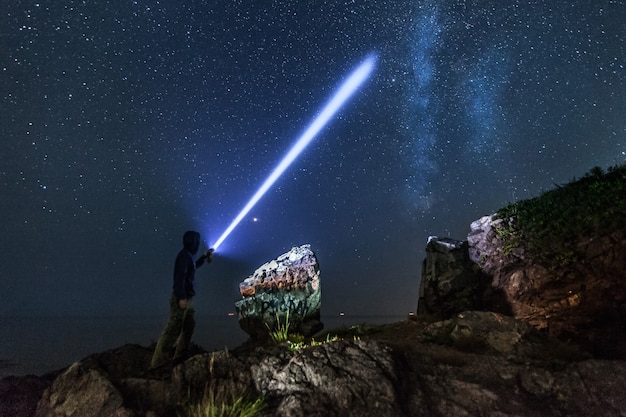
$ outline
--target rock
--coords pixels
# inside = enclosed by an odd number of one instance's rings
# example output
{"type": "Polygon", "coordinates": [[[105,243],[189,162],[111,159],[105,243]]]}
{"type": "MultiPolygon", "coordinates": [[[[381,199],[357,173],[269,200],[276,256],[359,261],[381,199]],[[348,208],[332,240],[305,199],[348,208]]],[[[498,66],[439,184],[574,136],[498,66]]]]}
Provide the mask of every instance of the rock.
{"type": "Polygon", "coordinates": [[[479,275],[472,270],[472,266],[469,260],[467,249],[467,242],[430,236],[426,248],[426,257],[423,264],[419,293],[418,314],[430,314],[437,313],[444,317],[448,317],[452,314],[462,311],[476,308],[480,282],[479,275]]]}
{"type": "MultiPolygon", "coordinates": [[[[146,373],[145,364],[149,361],[150,349],[129,345],[90,356],[74,364],[61,373],[44,392],[37,409],[37,416],[85,416],[98,417],[121,416],[161,416],[184,415],[183,409],[210,396],[229,405],[236,399],[263,399],[266,405],[259,417],[345,416],[349,417],[482,416],[505,416],[528,417],[541,415],[576,417],[595,415],[601,410],[603,416],[623,417],[626,405],[623,393],[626,389],[626,362],[590,359],[578,348],[537,330],[525,322],[493,312],[464,311],[438,323],[413,320],[380,326],[359,326],[323,342],[305,343],[297,349],[290,349],[287,344],[270,344],[223,351],[199,353],[156,377],[146,373]]],[[[27,380],[14,379],[15,386],[27,387],[27,380]]],[[[12,395],[12,399],[19,401],[20,396],[12,395]]],[[[5,402],[4,390],[0,403],[5,402]]]]}
{"type": "Polygon", "coordinates": [[[603,416],[624,416],[626,409],[626,398],[622,390],[626,381],[626,362],[592,360],[569,365],[562,374],[556,376],[554,385],[550,386],[557,396],[563,402],[568,413],[572,415],[597,415],[600,409],[603,416]],[[607,379],[608,374],[612,376],[607,379]]]}
{"type": "Polygon", "coordinates": [[[171,370],[164,370],[168,378],[145,378],[152,354],[152,350],[138,345],[130,344],[104,352],[93,354],[73,364],[58,375],[54,381],[44,392],[37,405],[35,416],[77,416],[137,416],[137,410],[149,410],[156,415],[162,415],[172,411],[179,399],[172,394],[172,386],[169,376],[171,370]]]}
{"type": "Polygon", "coordinates": [[[514,316],[530,323],[537,328],[566,339],[570,339],[584,346],[599,357],[626,359],[626,324],[623,318],[626,314],[626,256],[626,229],[615,230],[605,236],[581,237],[575,242],[569,242],[574,249],[572,253],[555,252],[542,254],[544,258],[563,259],[562,264],[557,268],[547,265],[526,255],[524,247],[506,248],[496,231],[498,227],[503,227],[503,219],[494,220],[492,216],[486,216],[473,223],[468,237],[470,258],[479,265],[489,278],[491,288],[504,293],[514,316]]]}
{"type": "Polygon", "coordinates": [[[466,308],[509,314],[553,335],[576,342],[599,358],[612,359],[626,359],[626,295],[626,228],[614,230],[606,234],[589,237],[581,236],[565,245],[554,244],[551,253],[548,248],[537,258],[529,254],[522,239],[515,246],[501,238],[513,230],[510,225],[515,219],[496,219],[492,216],[485,216],[471,224],[467,242],[433,238],[427,244],[418,304],[418,314],[436,314],[443,318],[448,318],[466,308]]]}
{"type": "Polygon", "coordinates": [[[428,239],[426,247],[426,257],[423,263],[422,273],[420,284],[417,314],[435,314],[439,317],[448,318],[457,313],[468,310],[483,309],[508,314],[511,310],[500,292],[494,290],[490,284],[489,279],[471,259],[468,249],[468,242],[432,236],[428,239]]]}
{"type": "MultiPolygon", "coordinates": [[[[442,365],[428,368],[421,366],[415,367],[414,372],[421,372],[422,391],[421,395],[427,398],[415,396],[415,400],[407,405],[411,413],[406,415],[443,417],[448,416],[525,416],[578,417],[598,415],[600,409],[603,416],[623,416],[625,402],[620,395],[615,395],[615,388],[624,386],[623,378],[619,376],[602,381],[595,378],[593,370],[603,375],[612,362],[592,361],[577,363],[568,366],[565,371],[552,371],[541,368],[534,368],[532,372],[522,366],[511,367],[504,362],[490,361],[486,363],[456,365],[442,365]],[[587,393],[587,384],[598,381],[598,385],[592,385],[587,393]],[[607,390],[605,395],[599,392],[607,390]]],[[[623,372],[626,368],[623,362],[617,362],[615,372],[623,372]]]]}
{"type": "MultiPolygon", "coordinates": [[[[506,222],[504,219],[494,219],[494,215],[488,215],[481,218],[471,223],[470,228],[470,232],[467,237],[469,258],[474,263],[480,266],[481,270],[487,275],[491,277],[497,277],[515,270],[520,265],[522,265],[526,260],[523,246],[506,248],[499,236],[497,230],[506,226],[506,222]]],[[[507,221],[514,221],[514,219],[508,219],[507,221]]]]}
{"type": "Polygon", "coordinates": [[[44,391],[53,381],[55,374],[50,374],[43,376],[30,375],[23,377],[8,376],[0,380],[0,417],[29,417],[34,415],[37,403],[41,397],[44,391]]]}
{"type": "Polygon", "coordinates": [[[427,327],[424,331],[425,336],[438,339],[447,338],[454,344],[463,345],[467,350],[478,349],[484,351],[489,349],[502,354],[508,354],[518,351],[521,342],[533,332],[534,328],[527,323],[491,312],[467,311],[458,314],[452,319],[435,323],[427,327]]]}
{"type": "MultiPolygon", "coordinates": [[[[227,350],[223,350],[194,356],[172,370],[172,385],[177,391],[178,398],[200,398],[205,394],[206,389],[210,389],[216,398],[230,398],[245,393],[256,392],[251,375],[249,362],[244,358],[240,359],[227,350]]],[[[250,362],[255,362],[252,356],[250,362]]]]}
{"type": "Polygon", "coordinates": [[[83,367],[80,363],[76,363],[71,366],[55,380],[51,387],[46,390],[38,404],[35,415],[39,417],[52,416],[90,417],[95,416],[130,416],[134,414],[123,407],[123,396],[103,374],[96,370],[83,367]]]}
{"type": "Polygon", "coordinates": [[[262,338],[267,337],[269,330],[275,330],[289,322],[289,332],[310,336],[320,331],[324,327],[320,321],[321,293],[319,264],[315,255],[311,250],[309,245],[302,245],[261,266],[249,277],[240,284],[240,289],[243,299],[235,303],[241,328],[254,338],[262,338]]]}
{"type": "Polygon", "coordinates": [[[251,373],[257,389],[267,399],[276,399],[277,406],[272,416],[335,416],[339,417],[362,416],[404,416],[397,402],[397,391],[398,379],[393,355],[389,349],[375,342],[357,341],[339,341],[309,348],[291,355],[267,356],[251,366],[251,373]]]}

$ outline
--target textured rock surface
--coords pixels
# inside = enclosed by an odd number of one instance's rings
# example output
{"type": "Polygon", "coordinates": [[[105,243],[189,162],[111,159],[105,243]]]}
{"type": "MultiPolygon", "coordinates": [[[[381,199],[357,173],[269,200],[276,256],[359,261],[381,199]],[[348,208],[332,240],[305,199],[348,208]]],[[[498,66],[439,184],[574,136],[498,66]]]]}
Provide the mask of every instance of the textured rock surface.
{"type": "Polygon", "coordinates": [[[467,242],[430,236],[426,246],[426,257],[423,263],[419,292],[418,313],[423,314],[439,313],[445,317],[452,313],[474,308],[474,300],[467,296],[476,293],[475,287],[479,284],[479,279],[472,271],[467,250],[467,242]]]}
{"type": "Polygon", "coordinates": [[[430,236],[426,248],[426,257],[423,263],[419,293],[418,314],[435,314],[440,317],[447,318],[456,313],[467,310],[482,309],[504,313],[509,313],[510,309],[501,292],[496,290],[489,284],[489,279],[470,258],[468,251],[468,242],[430,236]]]}
{"type": "Polygon", "coordinates": [[[123,398],[121,394],[106,377],[99,370],[87,368],[80,363],[75,363],[56,379],[50,389],[46,390],[37,407],[35,416],[73,416],[77,417],[98,416],[122,416],[131,414],[123,406],[123,398]]]}
{"type": "Polygon", "coordinates": [[[389,350],[375,342],[355,341],[337,341],[319,346],[311,347],[295,354],[282,354],[264,357],[257,363],[251,366],[252,376],[258,391],[268,398],[275,398],[277,404],[274,416],[403,416],[397,400],[396,387],[398,383],[394,360],[389,350]]]}
{"type": "Polygon", "coordinates": [[[320,318],[321,299],[320,268],[316,257],[309,245],[302,245],[261,266],[249,277],[240,284],[240,289],[243,299],[235,303],[241,328],[254,338],[267,337],[268,329],[275,330],[280,324],[284,325],[288,320],[290,331],[308,336],[315,334],[323,328],[320,318]]]}
{"type": "Polygon", "coordinates": [[[519,350],[522,345],[521,341],[533,335],[535,329],[527,323],[505,316],[490,312],[469,311],[460,313],[451,319],[431,324],[424,329],[423,334],[428,338],[436,339],[444,337],[449,339],[452,344],[462,344],[470,340],[473,345],[472,350],[493,351],[503,354],[511,354],[516,353],[522,356],[527,356],[528,352],[519,350]]]}
{"type": "MultiPolygon", "coordinates": [[[[285,345],[269,345],[198,354],[159,375],[145,375],[151,350],[134,345],[130,345],[88,357],[66,369],[48,387],[39,402],[37,416],[152,416],[176,416],[182,404],[196,401],[208,390],[217,398],[228,398],[246,393],[252,398],[263,397],[267,407],[259,416],[297,417],[320,416],[354,417],[483,416],[588,416],[592,415],[623,416],[626,412],[626,362],[590,359],[574,345],[563,343],[522,321],[495,313],[467,311],[440,322],[411,320],[383,326],[356,326],[336,340],[292,350],[285,345]]],[[[7,413],[17,409],[4,408],[3,416],[21,417],[33,414],[7,413]]]]}

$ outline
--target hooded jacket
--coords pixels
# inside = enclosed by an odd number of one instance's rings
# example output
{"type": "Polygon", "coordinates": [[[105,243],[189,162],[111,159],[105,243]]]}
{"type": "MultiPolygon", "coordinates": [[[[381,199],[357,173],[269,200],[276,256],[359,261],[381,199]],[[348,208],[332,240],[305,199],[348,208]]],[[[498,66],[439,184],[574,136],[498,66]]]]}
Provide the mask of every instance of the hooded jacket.
{"type": "Polygon", "coordinates": [[[200,267],[206,259],[206,255],[202,255],[198,260],[194,262],[194,256],[198,250],[200,242],[200,233],[193,231],[186,231],[183,236],[183,247],[176,257],[173,278],[173,291],[175,296],[179,299],[191,299],[195,294],[194,284],[196,268],[200,267]]]}

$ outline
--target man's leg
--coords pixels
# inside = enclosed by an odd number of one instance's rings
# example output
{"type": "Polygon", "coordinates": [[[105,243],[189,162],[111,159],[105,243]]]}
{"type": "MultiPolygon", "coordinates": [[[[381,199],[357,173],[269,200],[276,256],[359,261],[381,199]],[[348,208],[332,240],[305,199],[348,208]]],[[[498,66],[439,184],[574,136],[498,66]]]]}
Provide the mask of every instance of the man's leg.
{"type": "Polygon", "coordinates": [[[172,295],[170,299],[170,313],[168,321],[159,339],[154,352],[151,363],[151,369],[165,364],[172,359],[171,353],[174,345],[181,332],[183,321],[183,315],[185,310],[180,309],[176,296],[172,295]]]}
{"type": "Polygon", "coordinates": [[[184,312],[179,334],[178,339],[176,343],[176,350],[174,356],[175,359],[183,357],[187,352],[189,348],[191,340],[195,327],[195,312],[193,308],[191,300],[189,300],[187,309],[184,312]]]}

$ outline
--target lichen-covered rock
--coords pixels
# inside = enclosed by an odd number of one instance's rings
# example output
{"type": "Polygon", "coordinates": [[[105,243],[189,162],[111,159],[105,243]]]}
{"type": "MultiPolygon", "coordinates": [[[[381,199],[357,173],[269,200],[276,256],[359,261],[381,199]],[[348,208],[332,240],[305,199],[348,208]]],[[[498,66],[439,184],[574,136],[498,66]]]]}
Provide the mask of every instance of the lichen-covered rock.
{"type": "Polygon", "coordinates": [[[240,289],[243,299],[235,303],[241,328],[254,338],[260,338],[267,337],[268,332],[288,323],[290,332],[299,333],[305,336],[313,335],[323,328],[320,318],[321,300],[320,269],[316,256],[308,244],[293,248],[276,259],[266,263],[260,267],[240,284],[240,289]]]}

